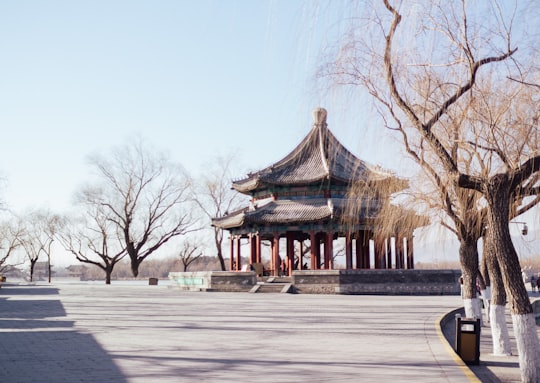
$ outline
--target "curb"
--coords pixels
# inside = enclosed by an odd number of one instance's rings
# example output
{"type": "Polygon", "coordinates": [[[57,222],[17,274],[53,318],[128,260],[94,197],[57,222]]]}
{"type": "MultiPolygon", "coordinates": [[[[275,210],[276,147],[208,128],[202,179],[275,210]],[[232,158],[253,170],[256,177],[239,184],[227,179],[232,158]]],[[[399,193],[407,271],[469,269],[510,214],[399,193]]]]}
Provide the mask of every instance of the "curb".
{"type": "Polygon", "coordinates": [[[457,312],[462,310],[462,308],[458,308],[448,313],[444,314],[435,322],[436,332],[448,353],[464,373],[471,383],[482,383],[474,373],[463,360],[459,357],[455,351],[451,346],[445,336],[442,330],[443,326],[451,320],[454,319],[457,312]]]}

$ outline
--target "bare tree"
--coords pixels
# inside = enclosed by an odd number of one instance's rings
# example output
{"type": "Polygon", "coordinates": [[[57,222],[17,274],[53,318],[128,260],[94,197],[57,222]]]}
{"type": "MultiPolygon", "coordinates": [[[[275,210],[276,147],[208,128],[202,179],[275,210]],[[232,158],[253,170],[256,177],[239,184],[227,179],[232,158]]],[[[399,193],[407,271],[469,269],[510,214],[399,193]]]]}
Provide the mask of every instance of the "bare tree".
{"type": "Polygon", "coordinates": [[[127,254],[125,244],[123,241],[123,234],[114,223],[110,221],[103,206],[100,205],[88,204],[83,216],[77,219],[73,219],[63,224],[57,235],[60,241],[66,250],[73,254],[78,261],[96,266],[104,271],[105,275],[105,283],[110,284],[113,270],[116,264],[122,260],[127,254]]]}
{"type": "Polygon", "coordinates": [[[24,231],[26,232],[21,240],[21,244],[24,249],[24,251],[30,264],[30,281],[33,281],[35,265],[39,259],[40,254],[42,253],[42,249],[41,245],[31,239],[29,232],[24,231]]]}
{"type": "Polygon", "coordinates": [[[204,255],[201,249],[201,245],[193,241],[185,240],[183,243],[181,248],[178,254],[184,273],[188,270],[189,266],[195,262],[204,255]]]}
{"type": "MultiPolygon", "coordinates": [[[[4,174],[0,171],[0,195],[4,192],[7,182],[7,180],[4,174]]],[[[6,203],[3,197],[0,197],[0,211],[4,211],[8,210],[7,204],[6,203]]]]}
{"type": "Polygon", "coordinates": [[[146,147],[139,141],[114,149],[109,158],[98,156],[91,157],[91,164],[97,170],[98,180],[95,185],[85,187],[79,195],[79,200],[88,205],[94,205],[102,210],[108,221],[116,226],[117,231],[121,233],[125,248],[130,259],[133,276],[137,277],[139,266],[143,261],[171,239],[197,229],[188,202],[191,181],[183,169],[158,151],[146,147]]]}
{"type": "Polygon", "coordinates": [[[25,233],[24,227],[20,223],[18,220],[11,219],[0,223],[0,272],[10,269],[12,265],[8,262],[9,258],[13,256],[14,252],[22,245],[22,240],[25,233]]]}
{"type": "Polygon", "coordinates": [[[47,257],[48,275],[48,281],[51,282],[51,249],[56,234],[62,221],[61,217],[45,209],[29,211],[22,219],[26,228],[25,234],[22,243],[27,256],[30,262],[30,280],[33,280],[34,268],[41,254],[47,257]]]}
{"type": "MultiPolygon", "coordinates": [[[[448,206],[460,206],[462,213],[471,210],[476,233],[481,233],[484,225],[490,229],[486,231],[490,247],[497,249],[496,258],[510,305],[518,347],[523,382],[539,381],[537,354],[539,348],[532,309],[521,275],[519,261],[510,237],[509,220],[515,212],[514,201],[521,207],[539,193],[537,172],[540,168],[538,118],[536,114],[537,96],[524,88],[538,73],[533,58],[518,54],[514,41],[516,10],[504,10],[501,4],[494,2],[470,5],[465,2],[432,2],[422,5],[382,0],[382,9],[371,3],[368,18],[354,21],[373,22],[373,30],[360,24],[364,40],[353,34],[346,49],[356,53],[339,59],[353,70],[345,72],[344,82],[360,83],[378,100],[385,122],[400,134],[405,146],[422,149],[420,160],[431,165],[441,177],[438,187],[451,189],[456,197],[448,206]],[[507,112],[487,116],[482,114],[483,108],[474,107],[470,100],[479,99],[492,105],[502,99],[506,102],[521,93],[521,108],[511,102],[507,112]],[[474,218],[479,209],[478,205],[484,208],[485,219],[474,218]]],[[[467,268],[467,290],[472,288],[477,270],[476,239],[459,253],[466,264],[472,262],[467,268]]],[[[489,107],[490,113],[498,109],[489,107]]]]}
{"type": "MultiPolygon", "coordinates": [[[[231,173],[235,160],[235,156],[231,154],[225,157],[217,157],[205,166],[205,170],[202,175],[195,188],[193,198],[210,223],[212,218],[220,217],[239,208],[244,200],[243,194],[231,190],[232,173],[231,173]]],[[[223,255],[223,241],[224,231],[220,228],[213,225],[213,236],[216,253],[220,263],[222,272],[226,270],[226,267],[223,255]]]]}

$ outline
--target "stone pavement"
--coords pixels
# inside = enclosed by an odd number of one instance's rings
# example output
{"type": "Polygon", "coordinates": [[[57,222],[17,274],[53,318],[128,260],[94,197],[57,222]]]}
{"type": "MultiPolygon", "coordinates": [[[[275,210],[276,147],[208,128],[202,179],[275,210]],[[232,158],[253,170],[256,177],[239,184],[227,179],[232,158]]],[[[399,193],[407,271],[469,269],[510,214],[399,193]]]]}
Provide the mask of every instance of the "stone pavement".
{"type": "MultiPolygon", "coordinates": [[[[471,370],[479,379],[482,383],[517,383],[521,382],[521,377],[519,369],[519,363],[516,343],[514,337],[511,317],[507,309],[507,314],[506,319],[510,337],[512,355],[507,356],[493,355],[492,352],[493,348],[491,334],[491,329],[488,322],[484,322],[484,326],[481,327],[480,351],[480,362],[478,366],[473,365],[469,366],[471,370]]],[[[455,319],[447,321],[442,329],[445,336],[450,344],[454,346],[455,340],[455,319]]],[[[529,290],[529,296],[532,302],[540,298],[540,293],[529,290]]],[[[454,318],[455,314],[460,313],[463,317],[464,313],[463,307],[447,314],[449,318],[454,318]]],[[[540,338],[540,327],[537,326],[538,335],[540,338]]]]}
{"type": "Polygon", "coordinates": [[[479,382],[476,377],[453,352],[438,327],[442,314],[450,312],[461,305],[459,296],[372,296],[209,293],[185,292],[162,285],[156,286],[114,283],[108,286],[88,283],[40,285],[4,284],[0,290],[0,382],[70,382],[141,382],[466,382],[479,382]]]}
{"type": "MultiPolygon", "coordinates": [[[[516,344],[513,334],[511,319],[510,315],[507,315],[507,325],[510,333],[513,355],[507,356],[498,356],[492,354],[493,345],[492,347],[491,329],[488,322],[481,327],[480,346],[480,360],[479,365],[469,365],[468,368],[475,374],[479,381],[486,383],[516,383],[521,382],[516,344]]],[[[442,330],[449,344],[453,347],[455,344],[455,314],[459,313],[464,317],[464,311],[462,307],[447,314],[449,320],[443,324],[442,330]]]]}

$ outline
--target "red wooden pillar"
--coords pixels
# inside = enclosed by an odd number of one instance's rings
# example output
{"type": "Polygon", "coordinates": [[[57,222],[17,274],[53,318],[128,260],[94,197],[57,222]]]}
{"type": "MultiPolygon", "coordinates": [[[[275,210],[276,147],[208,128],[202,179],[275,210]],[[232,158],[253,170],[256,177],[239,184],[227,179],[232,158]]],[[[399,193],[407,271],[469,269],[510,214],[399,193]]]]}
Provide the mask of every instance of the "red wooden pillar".
{"type": "Polygon", "coordinates": [[[270,268],[272,271],[272,275],[275,268],[275,249],[274,251],[275,241],[273,237],[272,237],[270,241],[270,268]]]}
{"type": "Polygon", "coordinates": [[[413,237],[411,233],[406,239],[407,243],[407,269],[414,269],[414,263],[413,244],[413,237]]]}
{"type": "Polygon", "coordinates": [[[403,237],[400,237],[400,247],[401,253],[400,257],[401,261],[401,268],[404,269],[406,268],[406,262],[405,255],[407,252],[406,248],[407,244],[407,239],[403,237]]]}
{"type": "MultiPolygon", "coordinates": [[[[323,265],[324,266],[322,261],[321,260],[321,246],[323,239],[323,233],[318,233],[316,236],[316,269],[321,269],[321,265],[323,265]]],[[[324,248],[323,251],[324,253],[324,248]]]]}
{"type": "Polygon", "coordinates": [[[403,237],[399,234],[397,235],[396,236],[395,242],[396,256],[396,269],[403,269],[404,267],[404,242],[403,237]]]}
{"type": "Polygon", "coordinates": [[[262,262],[261,249],[261,235],[262,234],[258,233],[256,235],[256,261],[257,263],[261,263],[262,262]]]}
{"type": "Polygon", "coordinates": [[[345,252],[346,264],[346,269],[353,269],[352,245],[352,240],[351,233],[347,231],[346,236],[345,252]]]}
{"type": "Polygon", "coordinates": [[[375,253],[375,268],[378,269],[382,269],[386,268],[386,263],[385,261],[386,257],[384,249],[384,240],[380,239],[381,238],[376,238],[374,247],[375,253]]]}
{"type": "Polygon", "coordinates": [[[279,235],[278,233],[274,233],[272,241],[273,243],[272,249],[273,251],[272,259],[273,257],[273,276],[279,276],[280,261],[279,248],[279,235]]]}
{"type": "Polygon", "coordinates": [[[332,232],[328,232],[325,236],[324,247],[324,268],[328,270],[333,269],[333,234],[332,232]]]}
{"type": "Polygon", "coordinates": [[[291,277],[294,264],[294,233],[290,232],[287,232],[286,235],[287,246],[286,255],[286,269],[287,267],[286,273],[289,277],[290,275],[291,277]]]}
{"type": "Polygon", "coordinates": [[[379,261],[380,253],[380,244],[377,239],[373,238],[374,244],[373,248],[374,250],[374,265],[373,265],[375,269],[380,269],[380,259],[379,261]]]}
{"type": "Polygon", "coordinates": [[[356,267],[357,269],[361,269],[366,268],[365,263],[364,249],[365,231],[360,231],[357,233],[355,247],[356,263],[356,267]]]}
{"type": "Polygon", "coordinates": [[[252,233],[249,234],[250,254],[250,264],[252,264],[256,262],[256,234],[252,233]]]}
{"type": "Polygon", "coordinates": [[[371,269],[371,248],[370,250],[371,244],[371,239],[373,235],[374,234],[370,231],[366,231],[365,236],[366,234],[364,241],[364,256],[365,260],[364,264],[366,269],[371,269]]]}
{"type": "Polygon", "coordinates": [[[391,238],[386,238],[384,242],[385,249],[387,258],[386,259],[386,267],[387,269],[391,269],[392,267],[392,259],[391,242],[391,238]]]}
{"type": "Polygon", "coordinates": [[[242,266],[241,261],[241,236],[237,236],[236,239],[236,271],[237,271],[241,270],[242,266]]]}
{"type": "Polygon", "coordinates": [[[366,269],[371,269],[370,250],[370,239],[371,235],[369,231],[364,230],[359,232],[357,239],[356,246],[357,264],[357,268],[366,269]]]}
{"type": "Polygon", "coordinates": [[[311,231],[310,234],[311,250],[310,248],[311,262],[311,270],[315,270],[318,269],[318,262],[320,246],[318,242],[318,238],[315,232],[316,231],[311,231]]]}
{"type": "Polygon", "coordinates": [[[235,238],[236,237],[232,236],[229,238],[230,246],[230,265],[229,270],[232,271],[235,269],[234,258],[234,248],[235,238]]]}
{"type": "Polygon", "coordinates": [[[381,241],[381,267],[382,269],[386,269],[387,267],[387,261],[386,256],[387,258],[387,254],[386,237],[385,239],[381,241]]]}
{"type": "Polygon", "coordinates": [[[364,268],[363,249],[363,245],[360,238],[361,232],[359,232],[355,240],[355,258],[356,264],[355,269],[360,269],[364,268]]]}

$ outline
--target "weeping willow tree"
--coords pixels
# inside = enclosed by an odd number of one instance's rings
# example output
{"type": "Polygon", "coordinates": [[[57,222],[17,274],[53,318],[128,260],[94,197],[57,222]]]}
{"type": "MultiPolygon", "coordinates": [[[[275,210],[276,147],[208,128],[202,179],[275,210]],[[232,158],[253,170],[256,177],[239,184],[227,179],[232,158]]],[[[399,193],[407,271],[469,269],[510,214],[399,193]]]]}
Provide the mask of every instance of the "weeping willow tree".
{"type": "Polygon", "coordinates": [[[529,86],[540,74],[534,59],[535,48],[523,35],[519,36],[522,49],[518,52],[515,23],[516,18],[523,15],[519,9],[506,9],[500,3],[432,2],[394,2],[384,1],[363,3],[363,17],[351,18],[353,26],[335,60],[343,70],[334,72],[338,81],[350,85],[360,85],[374,97],[385,123],[400,135],[406,148],[413,148],[424,170],[431,174],[447,206],[459,209],[460,220],[454,220],[455,229],[460,233],[460,221],[465,224],[463,235],[473,234],[471,243],[459,251],[467,272],[466,290],[471,297],[475,274],[478,267],[476,243],[479,234],[485,233],[489,254],[494,256],[510,306],[518,348],[523,382],[537,382],[540,378],[538,359],[539,345],[531,305],[521,277],[521,267],[510,236],[509,219],[539,194],[538,172],[540,168],[538,116],[536,112],[539,94],[529,86]],[[470,107],[472,100],[480,106],[470,107]]]}
{"type": "MultiPolygon", "coordinates": [[[[348,187],[345,212],[342,217],[343,224],[353,227],[357,222],[359,216],[366,217],[366,225],[372,228],[372,238],[377,245],[387,247],[386,240],[394,237],[396,245],[396,267],[402,267],[413,268],[404,258],[406,256],[397,249],[406,248],[408,252],[412,250],[412,241],[413,233],[416,228],[428,225],[430,221],[429,216],[418,213],[419,209],[410,207],[410,203],[414,201],[411,197],[408,180],[393,176],[382,181],[376,177],[354,182],[348,187]]],[[[375,252],[380,254],[386,252],[386,248],[376,248],[375,252]]]]}

